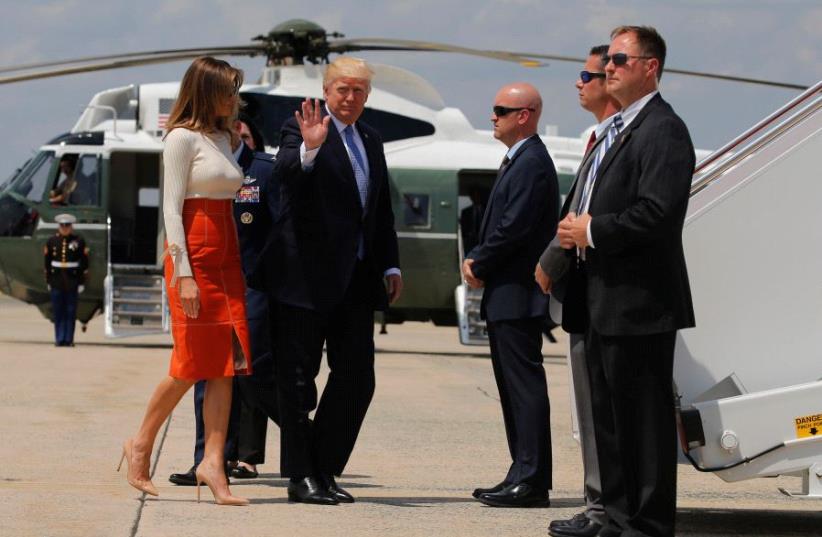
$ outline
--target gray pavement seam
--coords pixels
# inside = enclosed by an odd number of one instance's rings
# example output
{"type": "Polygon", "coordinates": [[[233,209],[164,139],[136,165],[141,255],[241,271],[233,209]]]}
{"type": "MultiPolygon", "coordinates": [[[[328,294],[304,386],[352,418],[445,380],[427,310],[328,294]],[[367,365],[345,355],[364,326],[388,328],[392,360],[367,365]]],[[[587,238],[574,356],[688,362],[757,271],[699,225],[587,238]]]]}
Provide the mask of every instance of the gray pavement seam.
{"type": "MultiPolygon", "coordinates": [[[[173,414],[173,410],[167,419],[167,420],[161,436],[159,445],[155,455],[149,477],[152,480],[156,472],[159,460],[170,425],[173,414]]],[[[136,537],[142,516],[143,509],[146,501],[146,494],[142,493],[140,497],[140,503],[133,523],[128,537],[136,537]]]]}
{"type": "Polygon", "coordinates": [[[492,395],[481,387],[477,386],[477,390],[483,394],[485,396],[495,401],[500,402],[500,399],[497,398],[492,395]]]}

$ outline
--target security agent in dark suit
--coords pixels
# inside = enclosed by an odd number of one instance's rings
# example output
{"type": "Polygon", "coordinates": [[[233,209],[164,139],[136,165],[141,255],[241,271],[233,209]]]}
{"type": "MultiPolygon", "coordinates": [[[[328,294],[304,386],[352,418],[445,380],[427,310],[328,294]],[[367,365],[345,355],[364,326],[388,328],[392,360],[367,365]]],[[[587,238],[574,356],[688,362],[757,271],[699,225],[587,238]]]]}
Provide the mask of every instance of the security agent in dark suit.
{"type": "MultiPolygon", "coordinates": [[[[584,346],[584,333],[571,333],[569,339],[569,365],[571,372],[584,474],[585,510],[570,519],[555,519],[550,522],[549,534],[554,537],[594,537],[607,522],[607,515],[603,507],[592,411],[592,397],[584,346]]],[[[591,134],[574,183],[584,182],[596,153],[592,149],[602,142],[620,106],[618,102],[607,94],[602,58],[608,51],[609,45],[600,45],[592,48],[576,83],[580,105],[595,116],[598,123],[591,134]]],[[[552,280],[545,270],[557,269],[556,265],[549,265],[544,269],[537,263],[535,271],[535,279],[545,293],[552,292],[552,300],[564,298],[561,285],[556,285],[554,290],[551,289],[552,280]]],[[[570,261],[555,237],[548,247],[566,265],[570,261]]]]}
{"type": "Polygon", "coordinates": [[[462,273],[471,287],[484,287],[480,313],[487,322],[493,369],[499,392],[510,453],[513,461],[504,480],[492,488],[475,490],[474,496],[485,505],[505,507],[549,506],[548,492],[551,487],[551,447],[548,394],[542,354],[542,322],[548,311],[548,300],[533,280],[533,266],[556,231],[559,202],[557,177],[553,163],[544,144],[536,133],[542,105],[539,93],[529,84],[519,83],[503,87],[496,96],[493,109],[494,136],[509,148],[492,189],[480,230],[479,243],[466,257],[462,273]]]}
{"type": "MultiPolygon", "coordinates": [[[[268,418],[278,424],[279,417],[274,370],[274,360],[271,334],[275,323],[269,311],[268,296],[262,291],[246,287],[246,313],[251,335],[252,375],[234,377],[235,388],[225,451],[226,460],[244,463],[228,470],[233,477],[256,477],[256,468],[248,466],[264,463],[266,430],[268,418]]],[[[274,156],[255,150],[264,147],[262,139],[249,118],[241,116],[235,125],[242,141],[233,153],[245,176],[244,182],[235,198],[233,207],[243,269],[246,276],[256,264],[258,256],[263,250],[271,227],[279,211],[279,189],[274,176],[274,156]]],[[[195,470],[203,458],[205,442],[202,410],[206,381],[195,383],[194,398],[196,429],[194,464],[188,472],[172,474],[168,479],[173,483],[186,486],[196,486],[195,470]]]]}
{"type": "MultiPolygon", "coordinates": [[[[605,67],[608,93],[622,105],[604,141],[603,153],[594,170],[569,194],[557,236],[567,264],[565,297],[563,304],[563,328],[572,333],[585,332],[585,353],[591,382],[594,424],[603,502],[609,520],[599,535],[605,537],[673,537],[676,506],[676,435],[672,373],[676,330],[694,326],[695,322],[681,237],[696,157],[687,128],[657,90],[665,59],[665,42],[653,28],[631,26],[614,29],[605,67]]],[[[540,262],[548,275],[564,262],[549,248],[540,262]]]]}
{"type": "Polygon", "coordinates": [[[323,504],[354,501],[352,496],[336,484],[349,458],[374,391],[374,309],[382,309],[399,297],[402,287],[386,165],[380,138],[376,131],[359,120],[370,90],[371,70],[364,61],[343,56],[328,66],[323,83],[326,110],[306,99],[300,111],[283,126],[276,168],[281,185],[281,214],[270,239],[264,261],[265,285],[278,304],[277,371],[281,418],[281,474],[290,478],[288,493],[290,501],[323,504]],[[315,382],[326,343],[330,374],[319,404],[315,382]],[[307,417],[316,406],[313,423],[307,417]]]}

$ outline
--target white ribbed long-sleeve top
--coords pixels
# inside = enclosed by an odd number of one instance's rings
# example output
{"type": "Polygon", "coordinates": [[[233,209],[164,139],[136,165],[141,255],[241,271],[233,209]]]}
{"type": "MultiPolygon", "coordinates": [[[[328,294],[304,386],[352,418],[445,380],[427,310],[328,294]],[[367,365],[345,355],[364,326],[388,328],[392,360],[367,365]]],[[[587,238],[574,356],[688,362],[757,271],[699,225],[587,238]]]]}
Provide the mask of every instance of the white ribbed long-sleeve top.
{"type": "Polygon", "coordinates": [[[167,134],[163,151],[164,173],[163,206],[164,221],[169,252],[175,264],[175,276],[184,277],[193,275],[189,260],[182,216],[184,200],[196,198],[225,199],[233,199],[242,184],[244,176],[231,151],[229,135],[223,133],[207,134],[177,127],[167,134]]]}

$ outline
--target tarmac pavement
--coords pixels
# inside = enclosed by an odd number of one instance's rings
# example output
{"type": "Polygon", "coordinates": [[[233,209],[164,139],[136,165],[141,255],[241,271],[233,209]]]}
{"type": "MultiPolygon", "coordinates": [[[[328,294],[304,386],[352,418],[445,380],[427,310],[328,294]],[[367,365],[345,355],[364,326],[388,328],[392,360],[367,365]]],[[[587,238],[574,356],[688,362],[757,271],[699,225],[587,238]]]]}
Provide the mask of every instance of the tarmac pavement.
{"type": "MultiPolygon", "coordinates": [[[[269,425],[266,461],[257,480],[233,480],[233,491],[252,500],[249,507],[215,506],[209,491],[203,488],[204,503],[196,504],[194,488],[173,486],[166,479],[171,472],[185,471],[191,466],[194,430],[192,396],[186,395],[157,439],[153,461],[154,480],[161,497],[146,499],[115,472],[122,442],[137,429],[150,393],[167,371],[171,344],[168,335],[106,341],[100,317],[91,322],[88,333],[77,333],[75,348],[53,348],[51,326],[34,307],[0,296],[0,536],[164,537],[169,536],[449,536],[545,536],[549,520],[570,517],[582,508],[582,472],[578,446],[571,435],[565,341],[544,344],[545,366],[549,383],[554,457],[553,507],[546,509],[499,509],[484,507],[469,496],[474,487],[495,485],[505,473],[510,462],[487,348],[460,346],[455,329],[417,323],[389,327],[389,335],[377,335],[377,391],[345,475],[337,482],[356,496],[356,504],[327,507],[287,503],[286,481],[278,475],[279,442],[277,426],[269,425]]],[[[777,488],[799,489],[799,479],[787,477],[730,483],[680,466],[678,536],[769,536],[822,535],[822,501],[790,499],[778,493],[777,488]]]]}

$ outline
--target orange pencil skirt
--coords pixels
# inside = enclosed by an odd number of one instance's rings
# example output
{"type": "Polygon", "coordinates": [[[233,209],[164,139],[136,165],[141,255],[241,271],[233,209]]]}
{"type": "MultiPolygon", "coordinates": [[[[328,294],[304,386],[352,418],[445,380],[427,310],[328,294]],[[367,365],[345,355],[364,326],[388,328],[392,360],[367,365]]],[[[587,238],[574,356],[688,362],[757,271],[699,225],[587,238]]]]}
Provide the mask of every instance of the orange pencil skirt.
{"type": "Polygon", "coordinates": [[[183,219],[188,255],[194,278],[199,290],[200,305],[198,318],[187,318],[182,308],[177,288],[170,285],[174,268],[171,254],[165,260],[164,270],[172,325],[173,347],[169,375],[177,379],[198,380],[251,374],[249,329],[247,324],[245,300],[245,284],[239,252],[237,233],[232,210],[232,200],[201,199],[185,199],[183,210],[183,219]]]}

